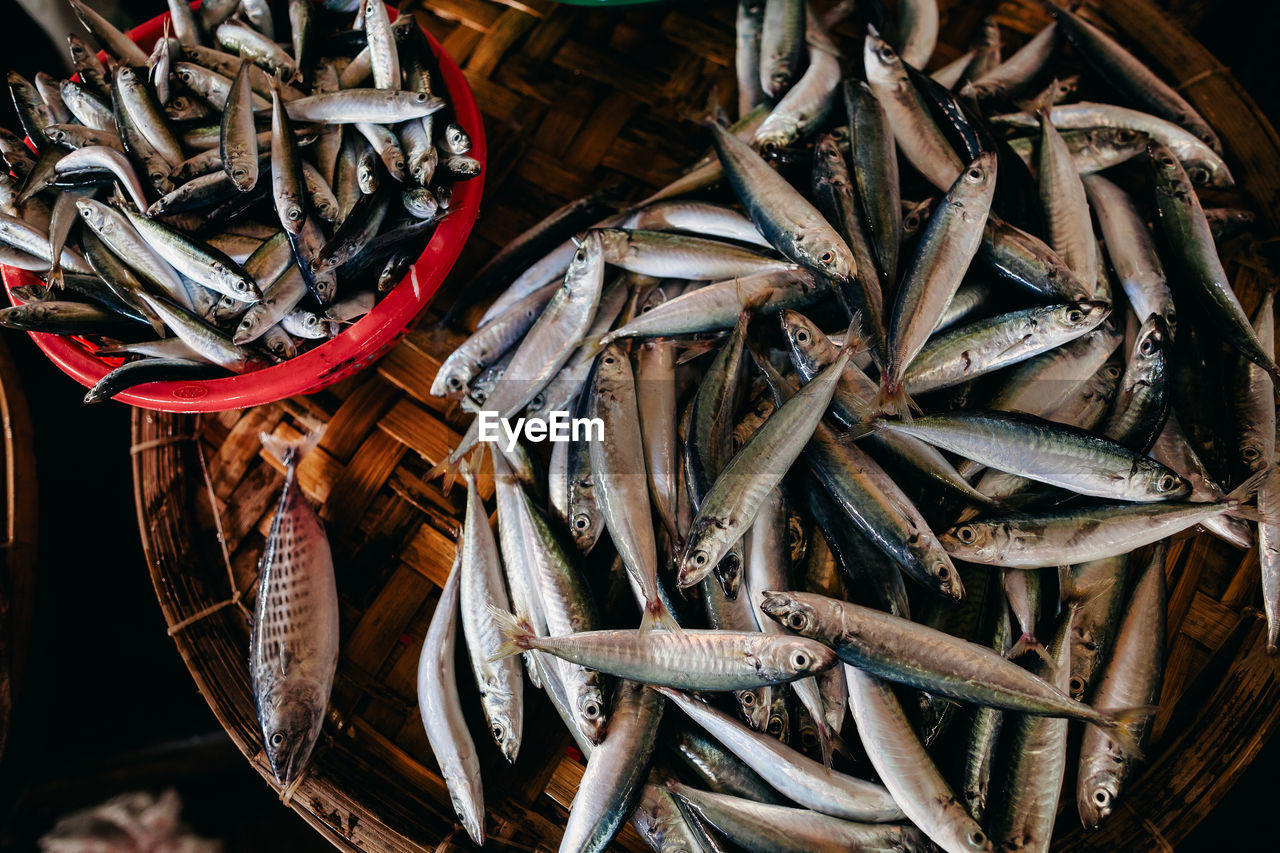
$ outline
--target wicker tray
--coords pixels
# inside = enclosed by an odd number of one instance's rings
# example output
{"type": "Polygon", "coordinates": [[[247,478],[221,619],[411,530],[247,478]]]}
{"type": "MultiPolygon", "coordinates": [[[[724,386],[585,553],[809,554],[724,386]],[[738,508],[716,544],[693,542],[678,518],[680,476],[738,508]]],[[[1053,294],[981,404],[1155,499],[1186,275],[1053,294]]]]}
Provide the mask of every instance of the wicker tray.
{"type": "MultiPolygon", "coordinates": [[[[461,334],[428,329],[426,321],[370,371],[313,396],[249,410],[196,417],[136,411],[132,428],[136,500],[150,570],[165,618],[198,687],[233,740],[272,786],[249,690],[247,608],[255,586],[256,564],[283,474],[259,449],[258,432],[296,433],[327,422],[324,440],[299,471],[303,489],[321,509],[335,550],[342,604],[342,653],[328,723],[308,775],[284,798],[326,837],[343,849],[401,850],[431,848],[446,841],[465,846],[418,718],[414,677],[420,644],[452,559],[461,496],[446,496],[423,476],[457,440],[461,413],[426,393],[440,360],[461,334]]],[[[490,152],[484,212],[443,299],[496,248],[554,208],[606,182],[628,185],[636,192],[670,180],[706,146],[705,134],[685,117],[698,113],[713,86],[732,96],[732,4],[586,11],[541,0],[439,0],[416,16],[461,64],[487,119],[490,152]]],[[[1170,552],[1169,668],[1148,765],[1100,833],[1084,836],[1072,810],[1065,810],[1057,848],[1077,850],[1154,849],[1177,843],[1219,801],[1280,719],[1280,678],[1263,649],[1263,629],[1256,609],[1258,560],[1207,536],[1180,541],[1170,552]]],[[[1096,20],[1144,46],[1222,135],[1241,188],[1214,201],[1254,207],[1273,234],[1279,224],[1271,204],[1280,189],[1280,139],[1225,68],[1148,0],[1112,0],[1096,20]]],[[[480,737],[492,849],[554,849],[582,767],[567,750],[568,737],[541,695],[525,730],[554,735],[528,738],[513,769],[480,737]]],[[[1047,22],[1038,0],[1003,0],[992,3],[944,3],[943,36],[935,61],[952,59],[985,14],[994,11],[1007,31],[1031,33],[1047,22]]],[[[1246,308],[1256,305],[1260,265],[1253,237],[1235,240],[1227,254],[1246,308]]],[[[642,849],[630,828],[619,837],[619,849],[642,849]]]]}

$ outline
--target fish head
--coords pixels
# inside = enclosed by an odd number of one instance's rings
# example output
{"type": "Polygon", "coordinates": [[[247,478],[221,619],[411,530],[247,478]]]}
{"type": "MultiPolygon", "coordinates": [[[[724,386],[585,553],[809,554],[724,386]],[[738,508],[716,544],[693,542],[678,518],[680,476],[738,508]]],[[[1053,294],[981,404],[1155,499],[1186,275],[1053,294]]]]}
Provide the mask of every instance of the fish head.
{"type": "Polygon", "coordinates": [[[961,577],[945,550],[939,547],[931,549],[923,555],[923,561],[927,574],[935,581],[939,593],[957,602],[962,600],[964,595],[964,589],[961,577]]]}
{"type": "Polygon", "coordinates": [[[226,283],[229,289],[246,301],[259,301],[263,298],[261,290],[255,281],[247,275],[230,269],[220,263],[216,262],[211,265],[212,272],[226,283]]]}
{"type": "Polygon", "coordinates": [[[939,536],[939,540],[948,555],[972,562],[991,564],[998,556],[996,536],[992,526],[979,523],[965,523],[953,527],[939,536]]]}
{"type": "MultiPolygon", "coordinates": [[[[796,141],[800,135],[800,130],[798,117],[790,115],[778,115],[758,130],[752,141],[753,146],[766,158],[776,155],[796,141]]],[[[815,149],[815,160],[821,156],[815,149]]]]}
{"type": "Polygon", "coordinates": [[[1142,480],[1148,495],[1162,501],[1177,501],[1189,497],[1192,492],[1192,486],[1184,476],[1180,476],[1169,469],[1152,471],[1142,480]]]}
{"type": "Polygon", "coordinates": [[[259,714],[267,757],[278,782],[283,785],[291,784],[298,778],[305,767],[321,730],[325,703],[318,686],[312,682],[280,685],[259,705],[259,714]]]}
{"type": "Polygon", "coordinates": [[[736,691],[734,695],[744,719],[752,729],[759,731],[765,731],[769,724],[771,701],[771,689],[766,687],[736,691]]]}
{"type": "Polygon", "coordinates": [[[886,41],[873,31],[869,30],[864,41],[864,64],[868,82],[874,86],[878,82],[895,82],[908,83],[904,67],[899,55],[886,41]]]}
{"type": "Polygon", "coordinates": [[[787,591],[766,591],[762,593],[761,610],[787,628],[804,637],[826,636],[823,631],[823,615],[810,594],[787,591]]]}
{"type": "Polygon", "coordinates": [[[1111,303],[1099,300],[1079,300],[1058,308],[1056,320],[1064,329],[1071,330],[1081,329],[1085,330],[1093,328],[1103,322],[1111,313],[1111,303]]]}
{"type": "Polygon", "coordinates": [[[782,330],[798,368],[808,375],[819,372],[824,366],[835,359],[836,349],[827,336],[807,317],[799,312],[785,308],[779,315],[782,330]]]}
{"type": "Polygon", "coordinates": [[[771,691],[771,700],[767,722],[764,732],[785,744],[790,741],[790,719],[785,690],[771,691]]]}
{"type": "MultiPolygon", "coordinates": [[[[1156,141],[1148,143],[1146,151],[1146,158],[1148,173],[1152,178],[1157,194],[1185,200],[1189,200],[1194,197],[1193,185],[1196,181],[1168,148],[1156,141]]],[[[1202,185],[1208,184],[1212,174],[1206,167],[1198,166],[1196,175],[1202,185]]]]}
{"type": "Polygon", "coordinates": [[[1170,338],[1167,325],[1162,316],[1153,313],[1143,323],[1136,337],[1129,370],[1136,371],[1135,376],[1148,377],[1160,371],[1167,359],[1167,348],[1170,338]]]}
{"type": "Polygon", "coordinates": [[[850,281],[856,273],[856,263],[849,248],[837,236],[835,240],[824,239],[820,236],[811,236],[797,246],[797,253],[802,256],[810,267],[837,281],[844,282],[850,281]]]}
{"type": "Polygon", "coordinates": [[[1077,804],[1080,817],[1086,829],[1095,829],[1111,813],[1115,797],[1118,791],[1118,781],[1115,773],[1105,766],[1099,766],[1099,760],[1111,762],[1114,757],[1109,750],[1102,756],[1091,756],[1085,760],[1084,776],[1077,785],[1077,804]]]}
{"type": "Polygon", "coordinates": [[[490,689],[484,696],[484,707],[488,718],[490,734],[505,758],[510,764],[515,762],[521,742],[518,711],[515,707],[515,700],[511,695],[490,689]]]}
{"type": "Polygon", "coordinates": [[[459,126],[452,124],[448,124],[445,129],[444,138],[446,146],[450,151],[458,155],[466,154],[471,146],[470,138],[459,126]]]}
{"type": "Polygon", "coordinates": [[[603,691],[597,674],[591,673],[594,677],[584,682],[577,691],[576,706],[581,719],[585,726],[588,739],[597,744],[603,740],[607,722],[607,709],[603,691]]]}
{"type": "Polygon", "coordinates": [[[79,216],[96,232],[100,232],[108,222],[107,208],[99,203],[91,199],[80,199],[75,202],[79,216]]]}

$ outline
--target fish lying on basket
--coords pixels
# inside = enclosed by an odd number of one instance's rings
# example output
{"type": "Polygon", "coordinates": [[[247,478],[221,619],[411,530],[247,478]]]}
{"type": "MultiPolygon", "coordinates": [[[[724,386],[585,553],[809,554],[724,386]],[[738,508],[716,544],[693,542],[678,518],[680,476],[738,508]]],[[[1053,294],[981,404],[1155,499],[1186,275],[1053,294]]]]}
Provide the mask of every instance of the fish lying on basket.
{"type": "Polygon", "coordinates": [[[448,210],[452,185],[480,173],[467,133],[452,120],[435,54],[411,14],[391,22],[384,4],[290,2],[288,26],[274,26],[267,3],[207,3],[198,11],[173,0],[166,32],[149,55],[79,0],[68,0],[108,55],[105,63],[75,35],[67,37],[79,79],[61,81],[42,73],[32,83],[13,71],[7,78],[23,134],[0,128],[0,263],[35,273],[45,282],[15,291],[15,306],[0,310],[0,326],[28,331],[89,336],[100,355],[127,358],[86,394],[86,402],[103,400],[143,382],[221,377],[276,363],[331,337],[371,310],[379,296],[398,284],[448,210]]]}
{"type": "Polygon", "coordinates": [[[332,555],[324,527],[302,491],[297,474],[299,461],[320,441],[321,430],[291,441],[264,432],[261,436],[263,447],[285,467],[285,479],[259,564],[259,578],[250,651],[250,676],[267,759],[280,785],[290,786],[300,779],[321,731],[337,666],[339,643],[339,608],[332,555]]]}
{"type": "Polygon", "coordinates": [[[1069,761],[1078,761],[1076,802],[1087,827],[1106,819],[1140,759],[1163,676],[1166,543],[1199,526],[1244,549],[1259,536],[1272,647],[1279,632],[1272,294],[1250,320],[1231,289],[1214,241],[1240,214],[1202,209],[1196,187],[1231,184],[1214,132],[1172,88],[1081,16],[1053,7],[1053,22],[1007,56],[990,20],[966,55],[926,76],[940,20],[934,0],[899,0],[896,19],[867,21],[861,50],[833,43],[828,29],[855,4],[842,3],[823,21],[796,0],[742,0],[737,17],[738,123],[711,122],[712,153],[635,207],[607,215],[592,197],[564,206],[491,259],[451,311],[491,298],[473,334],[442,362],[431,393],[456,400],[475,422],[436,473],[462,470],[469,492],[456,563],[423,648],[419,690],[424,721],[459,816],[475,843],[484,839],[481,775],[451,660],[458,612],[491,738],[515,762],[524,708],[522,670],[551,700],[588,764],[568,817],[561,851],[603,851],[628,816],[655,850],[722,850],[723,838],[751,850],[1047,850],[1069,761]],[[486,449],[492,455],[500,548],[475,484],[486,449]],[[551,432],[556,416],[576,425],[544,455],[531,453],[551,432]],[[1057,83],[1060,56],[1085,66],[1076,84],[1057,83]],[[1226,378],[1205,368],[1220,343],[1232,350],[1226,378]],[[1078,758],[1068,751],[1069,720],[1084,722],[1078,758]],[[1122,103],[1073,102],[1093,91],[1122,103]]]}

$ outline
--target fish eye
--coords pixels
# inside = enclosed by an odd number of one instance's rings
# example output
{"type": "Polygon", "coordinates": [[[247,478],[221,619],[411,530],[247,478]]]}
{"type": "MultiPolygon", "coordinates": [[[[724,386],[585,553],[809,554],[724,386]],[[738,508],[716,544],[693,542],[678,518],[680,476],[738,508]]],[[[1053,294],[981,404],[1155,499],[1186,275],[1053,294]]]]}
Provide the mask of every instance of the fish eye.
{"type": "MultiPolygon", "coordinates": [[[[1161,477],[1158,483],[1158,489],[1161,491],[1171,491],[1177,486],[1177,480],[1172,474],[1166,474],[1161,477]]],[[[1246,458],[1248,458],[1247,451],[1251,448],[1246,448],[1246,458]]],[[[1256,457],[1256,450],[1254,454],[1256,457]]]]}
{"type": "Polygon", "coordinates": [[[241,280],[235,282],[235,287],[237,291],[244,292],[249,289],[247,282],[241,280]]]}
{"type": "Polygon", "coordinates": [[[498,744],[502,743],[505,737],[505,730],[503,726],[495,722],[491,727],[491,733],[494,739],[498,744]]]}
{"type": "Polygon", "coordinates": [[[810,665],[810,657],[805,651],[798,651],[792,655],[791,662],[794,669],[799,670],[804,670],[810,665]]]}
{"type": "Polygon", "coordinates": [[[446,380],[446,385],[453,390],[460,390],[463,384],[460,378],[455,375],[451,375],[446,380]]]}
{"type": "Polygon", "coordinates": [[[1195,166],[1188,170],[1188,175],[1192,182],[1198,185],[1208,184],[1211,177],[1208,169],[1201,166],[1195,166]]]}
{"type": "Polygon", "coordinates": [[[602,360],[605,365],[611,366],[617,363],[616,357],[612,355],[606,355],[602,360]]]}
{"type": "Polygon", "coordinates": [[[1121,371],[1118,365],[1113,364],[1107,366],[1106,370],[1108,378],[1115,379],[1119,378],[1121,371]]]}
{"type": "Polygon", "coordinates": [[[1101,806],[1106,806],[1110,800],[1110,796],[1108,792],[1102,789],[1095,792],[1094,799],[1101,806]]]}
{"type": "Polygon", "coordinates": [[[575,254],[574,258],[574,262],[578,264],[582,264],[586,262],[586,254],[585,249],[580,248],[575,254]]]}
{"type": "Polygon", "coordinates": [[[747,708],[753,707],[756,702],[756,697],[753,691],[744,691],[739,698],[740,703],[747,708]]]}
{"type": "Polygon", "coordinates": [[[890,63],[896,60],[896,54],[891,48],[886,45],[884,45],[879,48],[878,52],[881,59],[886,63],[890,63]]]}
{"type": "Polygon", "coordinates": [[[286,739],[284,733],[280,731],[275,731],[271,737],[271,745],[278,748],[283,745],[286,739]]]}
{"type": "Polygon", "coordinates": [[[706,564],[708,560],[708,556],[706,552],[701,550],[696,552],[692,556],[692,560],[695,566],[701,567],[706,564]]]}
{"type": "Polygon", "coordinates": [[[776,737],[781,734],[783,726],[783,722],[781,718],[777,716],[771,716],[767,726],[767,730],[769,734],[776,737]]]}
{"type": "Polygon", "coordinates": [[[975,181],[979,180],[983,177],[983,173],[981,169],[975,167],[970,169],[967,174],[969,179],[975,181]]]}
{"type": "Polygon", "coordinates": [[[807,344],[810,339],[810,335],[807,330],[801,329],[795,334],[796,341],[802,344],[807,344]]]}
{"type": "Polygon", "coordinates": [[[1081,322],[1084,318],[1083,312],[1079,308],[1074,308],[1069,310],[1066,316],[1068,321],[1073,324],[1081,322]]]}
{"type": "Polygon", "coordinates": [[[792,612],[787,619],[787,625],[792,629],[798,631],[803,629],[807,622],[805,616],[799,612],[792,612]]]}
{"type": "Polygon", "coordinates": [[[975,830],[970,834],[969,839],[973,845],[978,846],[986,845],[987,840],[985,834],[979,830],[975,830]]]}
{"type": "Polygon", "coordinates": [[[1242,456],[1246,462],[1251,462],[1256,461],[1259,457],[1259,452],[1257,448],[1252,446],[1245,446],[1242,450],[1242,456]]]}
{"type": "Polygon", "coordinates": [[[824,264],[831,264],[835,259],[835,254],[829,250],[822,253],[820,257],[820,261],[824,264]]]}
{"type": "Polygon", "coordinates": [[[300,208],[296,207],[291,207],[288,211],[287,215],[290,220],[295,222],[300,220],[302,216],[302,212],[300,208]]]}
{"type": "Polygon", "coordinates": [[[585,513],[579,513],[573,517],[573,526],[577,531],[584,532],[591,528],[590,520],[585,513]]]}
{"type": "Polygon", "coordinates": [[[1151,355],[1155,348],[1155,344],[1153,340],[1154,335],[1143,340],[1139,347],[1139,352],[1145,356],[1151,355]]]}
{"type": "Polygon", "coordinates": [[[946,564],[938,564],[935,572],[938,579],[945,582],[950,579],[951,573],[946,564]]]}
{"type": "Polygon", "coordinates": [[[1069,690],[1072,695],[1078,695],[1083,693],[1085,687],[1083,679],[1079,676],[1072,676],[1069,681],[1069,690]]]}
{"type": "Polygon", "coordinates": [[[590,701],[583,706],[583,713],[586,718],[593,720],[599,718],[600,709],[598,704],[594,701],[590,701]]]}
{"type": "Polygon", "coordinates": [[[973,543],[977,539],[977,534],[973,526],[965,525],[956,530],[956,536],[962,543],[969,544],[973,543]]]}
{"type": "Polygon", "coordinates": [[[777,143],[771,139],[767,139],[760,144],[761,152],[765,154],[771,155],[776,153],[778,149],[777,143]]]}
{"type": "Polygon", "coordinates": [[[803,745],[810,748],[816,745],[817,741],[817,735],[812,731],[807,729],[802,733],[801,738],[803,745]]]}

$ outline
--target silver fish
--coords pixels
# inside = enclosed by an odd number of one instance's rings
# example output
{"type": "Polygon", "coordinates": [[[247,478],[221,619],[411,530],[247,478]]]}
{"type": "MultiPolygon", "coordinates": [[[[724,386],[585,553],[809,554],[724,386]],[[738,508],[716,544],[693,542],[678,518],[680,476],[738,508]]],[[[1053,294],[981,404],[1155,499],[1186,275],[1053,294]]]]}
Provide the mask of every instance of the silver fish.
{"type": "Polygon", "coordinates": [[[296,476],[299,461],[319,440],[317,432],[294,441],[265,433],[260,437],[265,448],[286,470],[285,480],[259,564],[259,580],[250,650],[250,674],[266,755],[279,784],[286,787],[301,777],[321,730],[337,665],[339,645],[339,609],[332,556],[324,528],[304,494],[296,476]]]}

